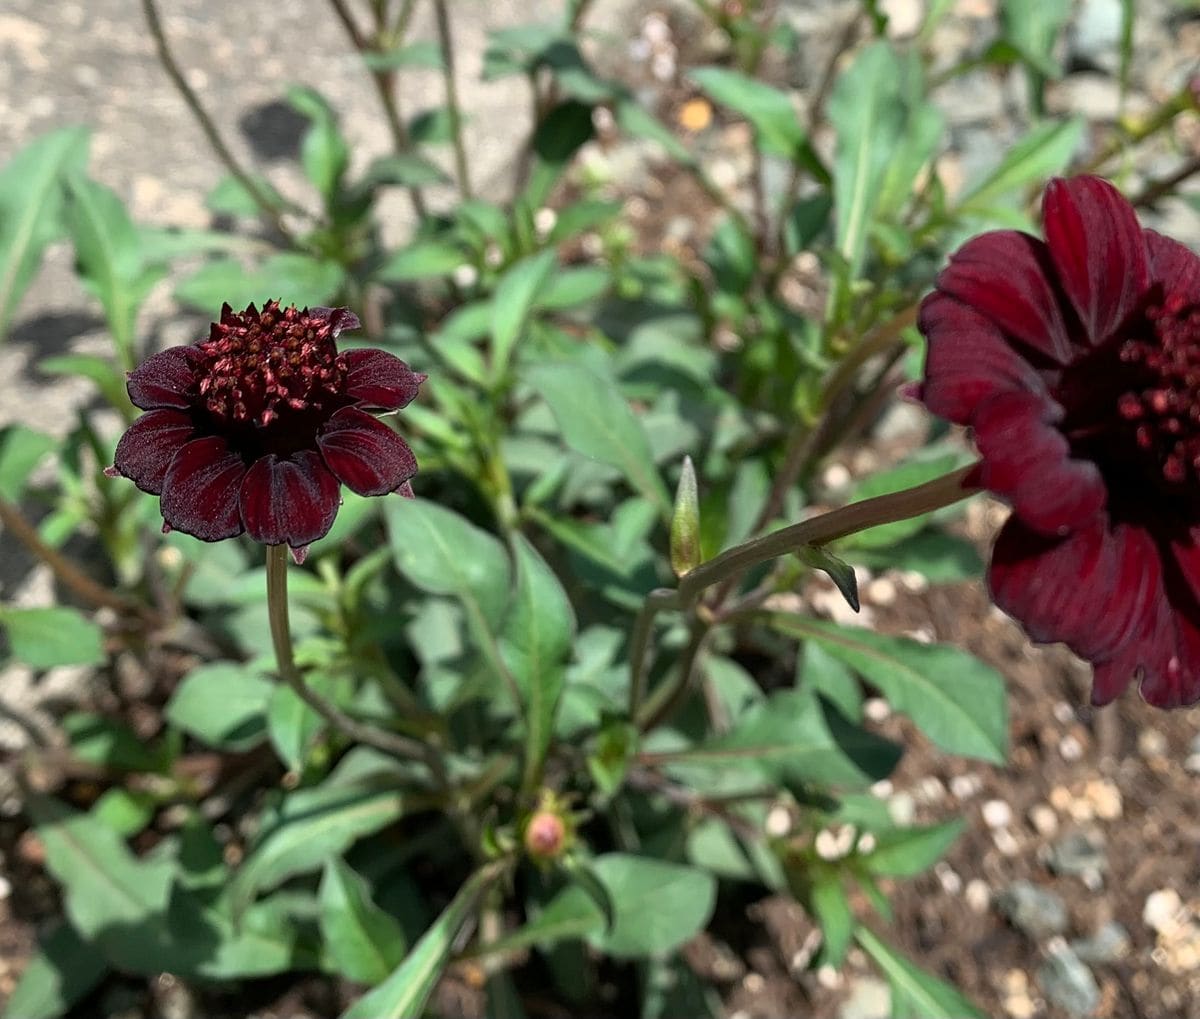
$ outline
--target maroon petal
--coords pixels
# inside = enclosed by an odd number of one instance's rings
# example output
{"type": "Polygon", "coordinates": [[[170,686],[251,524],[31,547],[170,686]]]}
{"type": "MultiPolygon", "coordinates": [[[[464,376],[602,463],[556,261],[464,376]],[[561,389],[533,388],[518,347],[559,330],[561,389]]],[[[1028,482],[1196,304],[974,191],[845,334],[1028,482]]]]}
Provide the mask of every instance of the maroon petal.
{"type": "Polygon", "coordinates": [[[315,307],[308,310],[308,314],[311,318],[328,321],[330,326],[330,336],[335,339],[343,331],[358,330],[361,326],[361,322],[353,312],[346,308],[315,307]]]}
{"type": "Polygon", "coordinates": [[[247,534],[254,540],[269,545],[287,544],[293,548],[302,548],[326,534],[332,525],[340,502],[338,482],[314,451],[301,451],[282,461],[274,453],[257,460],[246,473],[240,488],[240,510],[247,534]]]}
{"type": "Polygon", "coordinates": [[[1019,621],[1032,639],[1041,643],[1062,642],[1088,661],[1106,663],[1130,649],[1145,629],[1145,623],[1162,591],[1156,573],[1157,555],[1152,541],[1139,529],[1124,526],[1110,532],[1102,515],[1089,526],[1062,538],[1051,538],[1034,532],[1013,515],[1003,527],[994,546],[987,580],[996,605],[1019,621]]]}
{"type": "Polygon", "coordinates": [[[1056,179],[1048,184],[1042,205],[1046,239],[1060,279],[1091,342],[1097,346],[1112,335],[1137,308],[1149,282],[1146,240],[1131,205],[1110,183],[1094,176],[1080,176],[1068,180],[1056,179]]]}
{"type": "Polygon", "coordinates": [[[177,410],[160,409],[147,412],[133,422],[121,438],[116,448],[114,467],[118,473],[131,480],[143,491],[156,495],[161,493],[164,478],[173,457],[195,435],[195,428],[190,416],[177,410]]]}
{"type": "Polygon", "coordinates": [[[212,436],[193,440],[182,447],[172,461],[163,482],[160,504],[164,520],[169,526],[205,541],[217,541],[240,534],[243,529],[239,508],[239,490],[247,469],[241,458],[230,452],[223,438],[212,436]]]}
{"type": "Polygon", "coordinates": [[[391,492],[415,475],[417,468],[415,457],[405,441],[387,425],[355,407],[345,407],[334,414],[317,441],[324,460],[335,476],[355,492],[365,496],[381,495],[391,492]]]}
{"type": "Polygon", "coordinates": [[[344,354],[348,369],[345,390],[347,396],[357,401],[361,407],[383,411],[393,411],[404,407],[415,398],[426,375],[413,372],[406,363],[386,351],[370,348],[349,350],[344,354]]]}
{"type": "Polygon", "coordinates": [[[1151,276],[1153,281],[1162,283],[1167,294],[1180,293],[1190,298],[1192,302],[1200,302],[1200,258],[1193,251],[1176,241],[1148,229],[1144,234],[1149,254],[1151,276]]]}
{"type": "Polygon", "coordinates": [[[142,409],[170,408],[185,409],[193,403],[197,382],[193,366],[197,355],[197,348],[189,346],[176,346],[162,351],[151,356],[129,374],[127,382],[128,395],[133,404],[142,409]]]}
{"type": "Polygon", "coordinates": [[[1061,409],[1038,393],[1010,392],[997,395],[981,405],[972,420],[975,440],[983,459],[977,476],[981,485],[1010,501],[1017,516],[1028,526],[1046,535],[1060,535],[1085,524],[1104,508],[1108,496],[1103,478],[1094,462],[1072,458],[1067,440],[1052,423],[1061,417],[1061,409]]]}
{"type": "Polygon", "coordinates": [[[1045,355],[1059,365],[1067,365],[1073,359],[1073,350],[1058,291],[1054,282],[1055,270],[1046,245],[1030,235],[1015,231],[993,231],[974,238],[952,255],[948,266],[937,278],[937,288],[980,312],[1009,336],[1045,355]]]}
{"type": "Polygon", "coordinates": [[[1045,386],[1037,372],[1006,340],[997,326],[975,310],[946,295],[935,292],[922,302],[918,325],[928,342],[921,399],[932,412],[960,424],[968,424],[980,402],[1003,392],[1016,391],[1045,393],[1045,386]]]}

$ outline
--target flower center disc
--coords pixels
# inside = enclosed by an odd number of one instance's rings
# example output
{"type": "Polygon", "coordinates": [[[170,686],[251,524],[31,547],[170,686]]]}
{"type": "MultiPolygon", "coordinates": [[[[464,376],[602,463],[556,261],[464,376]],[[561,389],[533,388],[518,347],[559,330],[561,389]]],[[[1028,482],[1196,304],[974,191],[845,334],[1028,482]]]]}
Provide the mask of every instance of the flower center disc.
{"type": "Polygon", "coordinates": [[[329,321],[290,306],[282,311],[277,301],[269,301],[259,313],[252,304],[246,312],[234,314],[227,305],[222,311],[221,322],[213,324],[209,339],[199,345],[201,355],[199,388],[209,412],[221,423],[252,424],[264,428],[291,412],[319,411],[335,405],[346,376],[346,363],[338,354],[329,321]]]}
{"type": "Polygon", "coordinates": [[[1200,481],[1200,307],[1179,294],[1171,294],[1160,304],[1151,305],[1145,312],[1147,333],[1124,341],[1119,352],[1120,360],[1138,386],[1123,393],[1118,400],[1117,408],[1121,418],[1130,424],[1137,447],[1157,461],[1163,478],[1173,486],[1200,481]]]}

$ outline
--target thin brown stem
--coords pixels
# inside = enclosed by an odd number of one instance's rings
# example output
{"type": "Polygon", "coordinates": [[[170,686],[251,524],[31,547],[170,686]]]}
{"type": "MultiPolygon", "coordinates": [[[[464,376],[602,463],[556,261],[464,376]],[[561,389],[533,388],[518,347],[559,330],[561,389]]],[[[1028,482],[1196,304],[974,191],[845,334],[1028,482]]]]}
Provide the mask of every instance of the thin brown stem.
{"type": "MultiPolygon", "coordinates": [[[[143,12],[161,64],[192,114],[215,154],[231,175],[244,189],[282,237],[290,242],[295,241],[292,233],[283,220],[282,210],[272,197],[239,163],[221,136],[214,122],[187,81],[173,54],[163,28],[155,0],[142,0],[143,12]]],[[[288,211],[301,212],[300,208],[289,205],[288,211]]]]}
{"type": "Polygon", "coordinates": [[[1174,172],[1162,178],[1148,182],[1145,188],[1132,199],[1132,204],[1138,208],[1151,208],[1164,198],[1172,194],[1179,185],[1194,175],[1200,172],[1200,157],[1195,157],[1185,163],[1174,172]]]}
{"type": "MultiPolygon", "coordinates": [[[[370,73],[371,80],[384,113],[394,150],[401,155],[412,149],[411,141],[401,113],[395,90],[396,73],[391,69],[372,69],[370,73]]],[[[355,49],[362,55],[373,51],[378,40],[371,40],[362,32],[344,0],[328,0],[331,6],[355,49]]],[[[413,209],[418,217],[422,217],[428,212],[422,189],[414,186],[407,189],[413,209]]],[[[405,4],[391,45],[396,46],[402,41],[411,14],[412,4],[405,4]]]]}
{"type": "Polygon", "coordinates": [[[468,201],[472,195],[455,72],[454,47],[446,0],[434,0],[435,15],[438,38],[441,51],[447,107],[452,136],[457,180],[461,197],[468,201]]]}
{"type": "Polygon", "coordinates": [[[308,686],[296,666],[291,640],[287,593],[287,547],[283,545],[267,546],[267,593],[270,629],[279,675],[304,703],[310,707],[331,726],[354,741],[400,758],[425,762],[429,759],[428,748],[419,741],[362,723],[346,714],[308,686]]]}
{"type": "Polygon", "coordinates": [[[82,600],[96,607],[107,607],[125,615],[137,616],[148,622],[157,621],[158,617],[153,609],[109,590],[85,574],[75,562],[43,541],[34,526],[28,522],[17,507],[5,499],[0,498],[0,525],[27,548],[34,556],[46,564],[60,582],[82,600]]]}
{"type": "Polygon", "coordinates": [[[671,682],[662,684],[646,702],[639,718],[635,717],[635,723],[642,732],[649,732],[675,713],[693,689],[700,657],[711,630],[710,624],[695,614],[691,622],[688,642],[678,668],[671,682]]]}

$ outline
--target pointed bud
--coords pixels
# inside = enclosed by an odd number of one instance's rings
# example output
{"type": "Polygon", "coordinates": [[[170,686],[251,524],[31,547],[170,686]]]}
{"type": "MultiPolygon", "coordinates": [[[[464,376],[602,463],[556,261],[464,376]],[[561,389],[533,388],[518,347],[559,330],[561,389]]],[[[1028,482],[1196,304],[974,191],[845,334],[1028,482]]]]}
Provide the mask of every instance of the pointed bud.
{"type": "Polygon", "coordinates": [[[853,566],[840,559],[822,547],[813,545],[803,545],[795,551],[798,558],[810,567],[821,570],[829,576],[854,612],[860,612],[860,602],[856,575],[853,566]]]}
{"type": "Polygon", "coordinates": [[[670,531],[670,555],[672,567],[677,577],[682,577],[701,564],[700,537],[700,516],[697,481],[694,466],[690,456],[685,456],[677,489],[670,531]]]}

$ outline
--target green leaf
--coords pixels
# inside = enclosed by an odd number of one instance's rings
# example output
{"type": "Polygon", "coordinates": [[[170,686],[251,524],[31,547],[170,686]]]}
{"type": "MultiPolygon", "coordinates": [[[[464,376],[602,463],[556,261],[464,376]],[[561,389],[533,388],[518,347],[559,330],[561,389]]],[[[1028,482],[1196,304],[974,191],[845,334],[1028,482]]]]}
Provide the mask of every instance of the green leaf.
{"type": "Polygon", "coordinates": [[[823,934],[822,959],[826,964],[841,967],[853,936],[856,923],[839,869],[831,867],[819,867],[813,875],[807,895],[807,904],[817,921],[823,934]]]}
{"type": "Polygon", "coordinates": [[[875,216],[890,162],[901,139],[904,123],[904,108],[898,91],[900,70],[898,57],[888,44],[880,42],[865,48],[837,81],[828,104],[829,119],[837,130],[837,152],[834,169],[834,199],[836,218],[836,249],[847,264],[850,279],[857,277],[864,259],[867,237],[875,216]]]}
{"type": "Polygon", "coordinates": [[[823,572],[833,581],[848,604],[856,613],[861,609],[856,575],[853,567],[822,547],[810,545],[805,545],[796,550],[796,556],[807,565],[823,572]]]}
{"type": "Polygon", "coordinates": [[[526,188],[520,201],[529,209],[536,209],[545,205],[558,181],[576,153],[594,134],[591,105],[571,99],[560,104],[543,117],[534,134],[532,148],[535,157],[526,188]]]}
{"type": "Polygon", "coordinates": [[[48,797],[34,796],[26,801],[46,853],[46,867],[64,888],[66,912],[77,932],[89,941],[97,942],[112,963],[136,970],[158,963],[157,958],[169,937],[163,920],[175,865],[167,860],[139,860],[131,853],[120,836],[100,820],[78,812],[48,797]]]}
{"type": "Polygon", "coordinates": [[[403,791],[395,787],[395,776],[379,776],[377,785],[365,782],[348,785],[326,785],[300,790],[285,796],[278,808],[263,820],[262,828],[242,865],[233,877],[230,891],[237,904],[247,903],[257,891],[271,888],[293,875],[317,869],[342,853],[360,838],[373,833],[397,820],[404,813],[405,797],[403,791]]]}
{"type": "Polygon", "coordinates": [[[389,500],[385,510],[392,553],[398,569],[417,587],[430,594],[453,595],[462,600],[470,616],[491,632],[497,629],[508,606],[509,592],[509,567],[503,546],[494,536],[471,523],[453,511],[423,499],[389,500]]]}
{"type": "Polygon", "coordinates": [[[1084,118],[1078,117],[1060,121],[1048,121],[1034,128],[1011,147],[999,164],[978,183],[968,189],[959,202],[959,211],[984,209],[1015,191],[1043,182],[1066,167],[1079,147],[1085,128],[1084,118]]]}
{"type": "Polygon", "coordinates": [[[4,632],[14,657],[35,669],[46,669],[64,665],[99,665],[106,661],[101,628],[76,610],[64,607],[23,609],[0,607],[0,627],[4,632]]]}
{"type": "Polygon", "coordinates": [[[871,956],[887,978],[892,990],[891,1015],[896,1019],[986,1019],[985,1014],[976,1008],[954,988],[916,967],[910,960],[882,941],[866,928],[861,926],[854,934],[863,949],[871,956]]]}
{"type": "MultiPolygon", "coordinates": [[[[236,177],[230,175],[222,178],[206,197],[205,202],[206,207],[215,213],[248,218],[257,217],[262,210],[254,197],[236,177]]],[[[284,199],[267,179],[253,174],[252,179],[258,188],[277,208],[283,206],[284,199]]]]}
{"type": "Polygon", "coordinates": [[[0,171],[0,341],[4,338],[18,303],[35,275],[46,246],[61,235],[63,198],[62,181],[69,172],[83,170],[87,159],[88,133],[84,128],[72,127],[54,131],[35,140],[16,153],[0,171]]]}
{"type": "Polygon", "coordinates": [[[344,282],[345,274],[343,268],[335,262],[296,253],[284,253],[268,258],[255,268],[249,270],[239,261],[227,258],[210,262],[178,285],[175,290],[177,300],[213,316],[225,301],[238,310],[252,303],[260,304],[267,299],[276,299],[284,306],[294,304],[300,307],[321,305],[332,300],[344,282]]]}
{"type": "Polygon", "coordinates": [[[827,228],[833,205],[832,200],[828,194],[820,193],[799,200],[792,206],[785,223],[785,239],[788,253],[793,255],[808,250],[827,228]]]}
{"type": "MultiPolygon", "coordinates": [[[[274,684],[266,705],[266,720],[268,735],[276,751],[289,769],[299,772],[303,769],[314,739],[324,724],[322,718],[298,696],[291,687],[285,684],[274,684]]],[[[334,685],[345,682],[318,671],[311,671],[303,678],[307,686],[327,699],[334,695],[334,685]]]]}
{"type": "Polygon", "coordinates": [[[512,551],[516,575],[516,587],[511,608],[504,624],[502,646],[504,657],[522,695],[525,708],[526,747],[524,788],[530,792],[540,779],[544,759],[554,728],[556,713],[565,682],[565,665],[573,644],[576,628],[572,606],[558,578],[526,538],[518,533],[512,538],[512,551]]]}
{"type": "Polygon", "coordinates": [[[167,721],[210,746],[233,750],[246,750],[261,743],[266,734],[266,715],[275,685],[261,676],[257,670],[239,664],[219,662],[201,666],[187,675],[176,689],[165,709],[167,721]]]}
{"type": "Polygon", "coordinates": [[[420,939],[409,954],[384,982],[356,1002],[342,1014],[341,1019],[413,1019],[420,1016],[441,975],[461,929],[471,914],[479,897],[501,872],[502,864],[492,863],[475,872],[461,887],[449,905],[420,939]]]}
{"type": "Polygon", "coordinates": [[[29,476],[46,455],[58,447],[59,443],[53,437],[20,425],[11,425],[0,430],[0,497],[13,502],[19,501],[29,476]]]}
{"type": "Polygon", "coordinates": [[[329,204],[336,193],[342,176],[349,162],[349,148],[339,129],[337,115],[327,101],[315,90],[307,87],[293,86],[287,90],[287,99],[294,108],[310,120],[310,126],[302,141],[301,159],[306,175],[329,204]]]}
{"type": "Polygon", "coordinates": [[[737,112],[753,125],[763,150],[791,159],[795,158],[807,141],[805,133],[790,99],[785,92],[733,70],[717,67],[703,67],[690,70],[686,76],[693,81],[715,101],[737,112]]]}
{"type": "MultiPolygon", "coordinates": [[[[87,378],[96,384],[97,388],[108,403],[123,414],[132,412],[132,405],[128,399],[125,376],[109,358],[81,353],[55,356],[44,359],[38,363],[38,369],[44,373],[87,378]]],[[[4,469],[0,467],[0,475],[4,469]]]]}
{"type": "Polygon", "coordinates": [[[811,783],[853,788],[866,787],[891,773],[900,754],[897,747],[840,719],[836,712],[825,709],[820,700],[808,691],[779,691],[764,702],[749,709],[731,732],[712,738],[694,748],[662,754],[672,767],[682,764],[720,769],[728,773],[742,766],[760,774],[760,782],[811,783]]]}
{"type": "Polygon", "coordinates": [[[79,760],[104,765],[117,771],[148,772],[161,772],[170,766],[171,753],[140,738],[124,722],[89,712],[71,712],[61,722],[70,743],[73,756],[79,760]]]}
{"type": "Polygon", "coordinates": [[[1005,0],[1000,9],[1000,19],[1005,40],[1014,48],[1024,61],[1037,71],[1053,78],[1061,76],[1063,72],[1053,55],[1055,41],[1071,15],[1071,0],[1005,0]]]}
{"type": "Polygon", "coordinates": [[[153,817],[158,805],[153,795],[145,791],[128,790],[120,787],[113,787],[105,792],[91,808],[92,815],[123,836],[130,837],[143,830],[153,817]]]}
{"type": "Polygon", "coordinates": [[[595,300],[607,292],[612,283],[612,274],[607,268],[600,266],[583,266],[574,268],[561,268],[550,277],[536,296],[534,306],[537,311],[574,308],[595,300]]]}
{"type": "Polygon", "coordinates": [[[376,278],[385,282],[408,282],[448,276],[469,261],[457,245],[445,241],[425,240],[415,242],[394,253],[376,273],[376,278]]]}
{"type": "Polygon", "coordinates": [[[405,153],[382,156],[372,161],[357,187],[373,188],[382,185],[388,185],[406,187],[421,187],[444,183],[448,180],[446,174],[432,161],[416,153],[405,153]]]}
{"type": "Polygon", "coordinates": [[[334,858],[326,864],[319,891],[321,933],[328,952],[341,975],[354,982],[372,984],[382,982],[402,959],[406,950],[406,939],[398,922],[372,902],[365,880],[340,859],[334,858]]]}
{"type": "Polygon", "coordinates": [[[81,175],[69,178],[68,191],[67,222],[75,249],[79,274],[85,286],[101,303],[121,362],[127,366],[133,366],[137,360],[135,349],[136,316],[149,291],[164,274],[162,269],[145,265],[141,252],[140,235],[118,195],[110,189],[81,175]]]}
{"type": "Polygon", "coordinates": [[[363,63],[372,70],[395,70],[413,68],[440,70],[443,66],[440,49],[437,43],[431,40],[425,40],[408,43],[395,49],[378,52],[367,52],[362,54],[363,63]]]}
{"type": "Polygon", "coordinates": [[[609,853],[593,860],[593,871],[607,890],[615,914],[611,926],[605,930],[602,912],[586,891],[578,887],[568,888],[567,893],[586,897],[601,918],[601,926],[590,934],[591,942],[602,951],[617,957],[633,957],[671,952],[689,940],[707,925],[715,904],[716,882],[713,876],[696,868],[651,858],[622,853],[609,853]]]}
{"type": "Polygon", "coordinates": [[[817,620],[778,615],[772,617],[772,625],[783,633],[817,642],[833,656],[845,662],[882,691],[895,710],[908,714],[929,738],[943,750],[1000,764],[1006,761],[1008,714],[1004,681],[996,671],[968,653],[948,645],[923,644],[907,638],[887,637],[859,628],[848,628],[817,620]]]}
{"type": "Polygon", "coordinates": [[[108,971],[108,965],[102,955],[96,952],[94,946],[83,940],[70,924],[60,923],[40,939],[40,949],[26,964],[19,981],[8,1000],[4,1015],[6,1019],[56,1019],[65,1015],[102,980],[108,971]]]}
{"type": "Polygon", "coordinates": [[[548,403],[559,425],[567,445],[581,453],[620,469],[635,488],[657,506],[664,519],[670,519],[671,500],[654,464],[645,430],[614,383],[580,364],[570,363],[532,365],[525,375],[526,380],[548,403]]]}
{"type": "Polygon", "coordinates": [[[498,281],[492,304],[492,378],[501,378],[507,369],[514,347],[522,334],[539,295],[557,264],[556,251],[547,249],[513,264],[498,281]]]}
{"type": "Polygon", "coordinates": [[[860,858],[862,867],[871,874],[890,877],[910,877],[921,873],[933,865],[949,848],[964,830],[966,822],[960,818],[939,825],[891,830],[876,835],[876,849],[860,858]]]}

